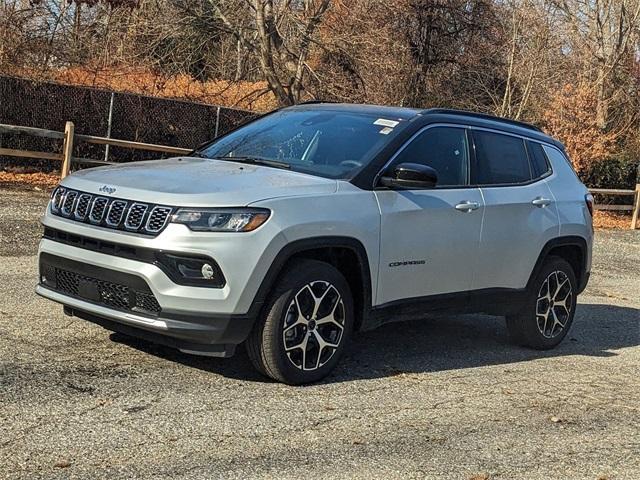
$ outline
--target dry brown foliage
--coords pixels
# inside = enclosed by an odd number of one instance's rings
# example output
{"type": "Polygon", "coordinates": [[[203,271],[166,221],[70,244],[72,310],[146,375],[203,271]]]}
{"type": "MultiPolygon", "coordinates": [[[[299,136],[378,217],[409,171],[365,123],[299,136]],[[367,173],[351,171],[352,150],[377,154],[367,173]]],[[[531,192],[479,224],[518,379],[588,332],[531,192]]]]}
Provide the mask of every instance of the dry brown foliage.
{"type": "Polygon", "coordinates": [[[564,144],[576,170],[580,173],[596,162],[607,158],[614,152],[615,142],[618,136],[616,132],[603,132],[598,123],[596,112],[597,99],[596,93],[592,87],[584,84],[578,86],[566,85],[552,96],[549,109],[544,112],[544,119],[548,132],[561,140],[564,144]]]}
{"type": "Polygon", "coordinates": [[[38,188],[44,190],[52,189],[57,185],[60,180],[60,175],[57,173],[17,173],[2,171],[0,171],[0,186],[4,186],[25,188],[38,188]]]}
{"type": "Polygon", "coordinates": [[[214,81],[200,82],[187,75],[182,74],[171,76],[156,74],[146,68],[115,68],[95,69],[84,67],[76,67],[59,70],[53,73],[54,79],[59,82],[72,85],[85,86],[168,98],[181,99],[206,103],[259,111],[265,111],[275,108],[276,104],[275,98],[271,94],[257,95],[266,88],[266,82],[232,81],[214,81]]]}
{"type": "Polygon", "coordinates": [[[593,224],[596,229],[629,229],[631,222],[631,214],[624,212],[614,212],[598,210],[594,212],[593,224]]]}

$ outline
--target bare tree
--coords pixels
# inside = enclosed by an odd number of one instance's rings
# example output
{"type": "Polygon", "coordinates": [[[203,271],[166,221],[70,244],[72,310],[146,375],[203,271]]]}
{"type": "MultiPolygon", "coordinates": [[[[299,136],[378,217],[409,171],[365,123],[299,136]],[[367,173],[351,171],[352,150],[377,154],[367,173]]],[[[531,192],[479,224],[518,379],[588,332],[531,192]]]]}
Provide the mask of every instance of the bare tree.
{"type": "Polygon", "coordinates": [[[558,54],[561,46],[553,34],[557,21],[545,5],[533,0],[511,0],[502,4],[502,14],[498,16],[498,24],[505,42],[505,50],[507,54],[504,58],[505,76],[500,96],[496,97],[493,113],[502,116],[520,119],[526,114],[531,119],[533,111],[537,109],[548,100],[548,92],[552,90],[559,75],[565,65],[561,65],[562,59],[558,54]]]}
{"type": "Polygon", "coordinates": [[[411,67],[407,80],[407,104],[412,105],[423,105],[433,98],[434,92],[430,91],[428,83],[433,83],[433,70],[447,68],[453,71],[465,55],[475,33],[486,26],[486,18],[490,13],[490,4],[484,0],[453,0],[446,2],[438,0],[409,0],[403,9],[397,9],[400,13],[396,27],[404,33],[410,57],[411,67]]]}
{"type": "Polygon", "coordinates": [[[620,74],[634,62],[630,60],[635,56],[637,63],[637,56],[640,49],[640,0],[559,0],[554,2],[566,22],[568,31],[567,42],[573,50],[573,56],[583,67],[586,74],[596,87],[597,93],[596,112],[598,125],[603,130],[607,129],[611,121],[611,105],[624,94],[621,87],[629,77],[620,74]]]}
{"type": "Polygon", "coordinates": [[[268,84],[268,88],[274,95],[280,104],[287,105],[299,102],[305,90],[306,80],[312,72],[308,60],[317,30],[330,4],[330,0],[300,0],[296,1],[252,0],[227,0],[218,1],[210,0],[216,12],[228,30],[234,35],[241,46],[256,57],[259,63],[262,75],[268,84]]]}

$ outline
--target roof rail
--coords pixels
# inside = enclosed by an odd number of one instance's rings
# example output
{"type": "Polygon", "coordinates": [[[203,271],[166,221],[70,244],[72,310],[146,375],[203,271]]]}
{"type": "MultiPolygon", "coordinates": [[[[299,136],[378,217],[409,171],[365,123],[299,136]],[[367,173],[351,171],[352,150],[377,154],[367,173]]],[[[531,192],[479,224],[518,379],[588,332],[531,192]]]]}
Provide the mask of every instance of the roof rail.
{"type": "Polygon", "coordinates": [[[542,129],[534,125],[519,121],[492,115],[461,110],[438,108],[425,109],[425,113],[431,113],[453,115],[467,116],[487,120],[505,123],[539,132],[544,133],[542,129]]]}

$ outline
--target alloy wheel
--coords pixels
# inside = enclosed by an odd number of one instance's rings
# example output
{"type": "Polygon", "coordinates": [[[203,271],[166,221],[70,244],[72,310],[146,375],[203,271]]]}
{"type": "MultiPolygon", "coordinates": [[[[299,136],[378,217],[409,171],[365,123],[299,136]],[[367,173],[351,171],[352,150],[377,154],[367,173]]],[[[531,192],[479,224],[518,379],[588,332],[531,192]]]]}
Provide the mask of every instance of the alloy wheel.
{"type": "Polygon", "coordinates": [[[316,370],[326,364],[333,356],[339,347],[344,335],[345,309],[342,297],[337,289],[327,281],[314,281],[301,288],[295,295],[286,310],[282,334],[285,351],[290,362],[297,368],[304,371],[311,371],[316,370]]]}
{"type": "Polygon", "coordinates": [[[569,277],[563,272],[558,270],[549,274],[543,283],[539,291],[536,306],[536,318],[538,329],[545,338],[553,338],[559,335],[564,329],[571,316],[571,311],[573,304],[573,297],[572,286],[569,277]]]}

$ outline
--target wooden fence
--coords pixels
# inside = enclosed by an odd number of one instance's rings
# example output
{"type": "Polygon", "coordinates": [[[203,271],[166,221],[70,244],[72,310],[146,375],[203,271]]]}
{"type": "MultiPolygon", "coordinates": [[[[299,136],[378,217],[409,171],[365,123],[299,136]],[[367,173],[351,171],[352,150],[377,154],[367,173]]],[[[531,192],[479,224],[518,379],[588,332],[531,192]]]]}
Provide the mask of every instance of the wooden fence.
{"type": "Polygon", "coordinates": [[[606,189],[590,188],[589,190],[592,194],[599,195],[628,196],[632,196],[634,197],[632,205],[607,204],[594,204],[594,209],[598,210],[621,211],[632,211],[631,229],[636,229],[640,210],[640,184],[636,184],[635,190],[611,189],[606,189]]]}
{"type": "Polygon", "coordinates": [[[61,161],[61,178],[67,176],[73,163],[93,165],[107,165],[115,163],[102,160],[88,159],[72,157],[74,143],[80,141],[94,144],[109,145],[127,148],[173,154],[188,154],[192,149],[145,143],[74,133],[74,122],[66,122],[65,131],[62,132],[38,128],[0,124],[0,133],[22,134],[63,141],[62,153],[42,152],[0,148],[0,155],[61,161]]]}
{"type": "MultiPolygon", "coordinates": [[[[25,134],[45,138],[63,140],[63,146],[62,153],[41,152],[0,148],[0,155],[61,161],[61,178],[67,176],[73,163],[96,165],[104,165],[115,163],[101,160],[77,158],[72,156],[73,147],[75,142],[82,141],[89,143],[113,146],[172,154],[183,154],[190,153],[190,149],[122,140],[74,133],[74,122],[66,122],[65,132],[29,127],[0,124],[0,133],[25,134]]],[[[632,211],[631,229],[636,229],[640,210],[640,184],[637,184],[635,190],[605,189],[589,189],[592,194],[601,195],[634,196],[633,205],[603,204],[595,204],[594,209],[599,210],[632,211]]]]}

